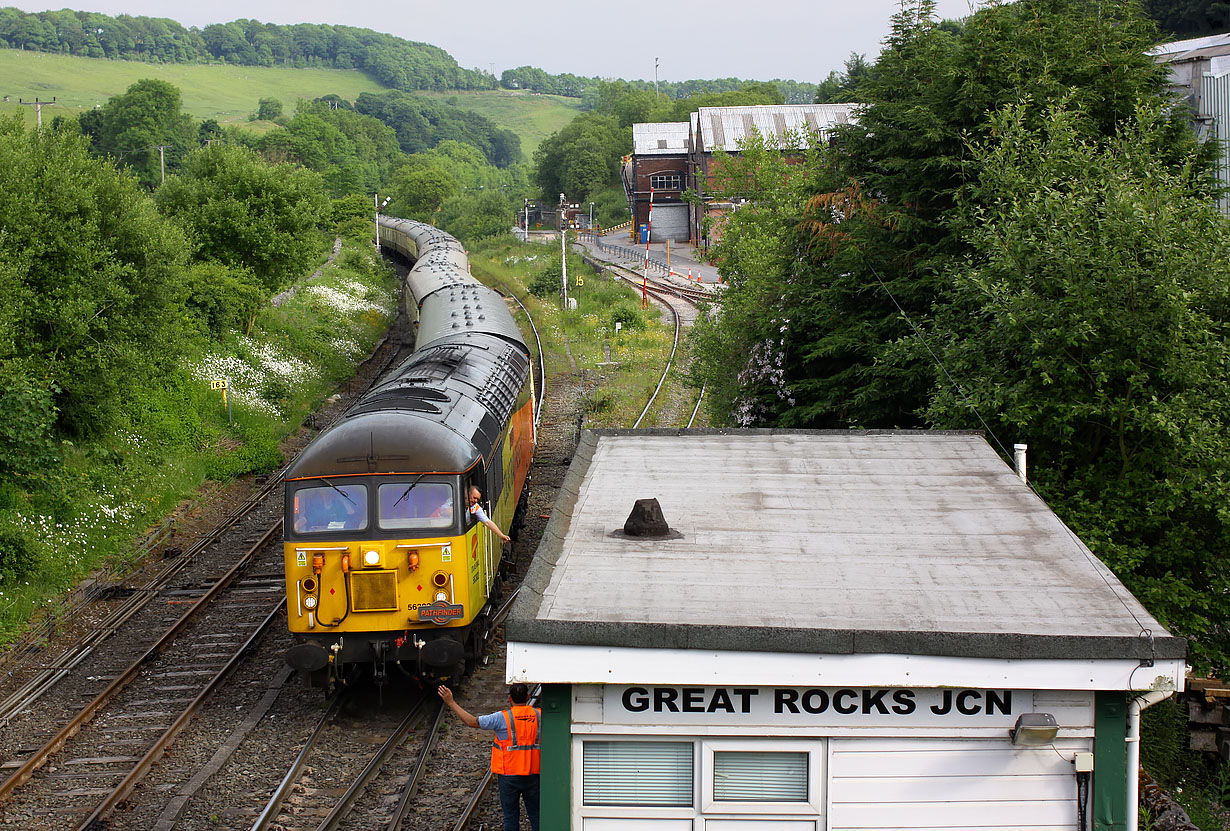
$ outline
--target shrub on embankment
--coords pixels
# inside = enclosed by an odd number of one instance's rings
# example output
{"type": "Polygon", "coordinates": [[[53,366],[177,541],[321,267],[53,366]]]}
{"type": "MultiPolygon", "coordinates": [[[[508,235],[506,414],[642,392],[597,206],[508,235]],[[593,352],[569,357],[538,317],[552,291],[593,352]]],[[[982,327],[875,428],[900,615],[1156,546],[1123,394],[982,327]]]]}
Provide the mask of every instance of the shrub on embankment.
{"type": "MultiPolygon", "coordinates": [[[[396,310],[393,274],[371,249],[369,224],[347,223],[353,234],[318,278],[303,278],[324,259],[330,232],[314,199],[316,226],[293,230],[308,252],[297,275],[283,274],[278,283],[298,283],[296,291],[277,307],[269,303],[271,269],[260,271],[244,260],[213,255],[190,225],[160,214],[154,200],[114,165],[89,157],[84,139],[72,129],[27,131],[17,118],[0,122],[0,271],[0,457],[0,641],[10,638],[42,605],[106,560],[121,561],[135,550],[134,542],[205,482],[273,468],[282,461],[277,443],[366,356],[396,310]],[[214,381],[226,381],[229,412],[214,381]]],[[[247,217],[239,199],[217,209],[247,217]]],[[[293,195],[281,207],[289,213],[300,209],[293,195]]],[[[267,234],[286,233],[271,222],[267,234]]]]}

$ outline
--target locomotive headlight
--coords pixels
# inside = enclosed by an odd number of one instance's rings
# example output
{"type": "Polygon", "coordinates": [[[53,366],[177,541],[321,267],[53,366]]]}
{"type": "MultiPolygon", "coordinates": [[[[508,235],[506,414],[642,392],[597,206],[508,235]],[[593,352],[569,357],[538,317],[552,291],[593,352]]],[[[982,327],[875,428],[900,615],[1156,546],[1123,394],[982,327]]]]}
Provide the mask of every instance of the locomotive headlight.
{"type": "Polygon", "coordinates": [[[309,595],[304,597],[302,602],[305,608],[310,610],[315,608],[317,604],[317,597],[309,595]]]}
{"type": "Polygon", "coordinates": [[[447,602],[448,598],[447,592],[440,591],[435,594],[435,601],[443,601],[447,602]]]}
{"type": "Polygon", "coordinates": [[[375,567],[380,565],[380,553],[376,550],[369,550],[363,553],[363,562],[366,567],[375,567]]]}

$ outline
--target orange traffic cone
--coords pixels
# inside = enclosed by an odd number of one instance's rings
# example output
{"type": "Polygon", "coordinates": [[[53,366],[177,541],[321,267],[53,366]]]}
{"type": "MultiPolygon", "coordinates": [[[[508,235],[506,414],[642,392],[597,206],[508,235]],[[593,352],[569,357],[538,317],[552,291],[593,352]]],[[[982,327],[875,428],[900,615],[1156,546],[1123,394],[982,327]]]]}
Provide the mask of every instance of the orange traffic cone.
{"type": "Polygon", "coordinates": [[[691,281],[693,278],[691,269],[689,269],[688,276],[687,280],[691,281]]]}

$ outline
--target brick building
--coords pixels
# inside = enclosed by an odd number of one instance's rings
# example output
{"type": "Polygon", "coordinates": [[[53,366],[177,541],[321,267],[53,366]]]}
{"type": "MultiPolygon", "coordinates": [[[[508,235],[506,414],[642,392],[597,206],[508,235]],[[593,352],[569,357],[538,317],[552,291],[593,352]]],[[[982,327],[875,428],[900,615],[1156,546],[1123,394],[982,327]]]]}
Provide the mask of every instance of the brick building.
{"type": "Polygon", "coordinates": [[[688,180],[689,138],[689,124],[685,122],[671,123],[642,123],[633,125],[633,153],[621,171],[638,240],[640,227],[650,225],[650,202],[652,196],[653,218],[650,234],[652,241],[687,241],[689,237],[689,208],[682,196],[688,180]]]}
{"type": "Polygon", "coordinates": [[[689,241],[694,245],[707,245],[717,241],[711,223],[705,224],[705,217],[721,217],[734,206],[707,195],[710,178],[716,171],[716,153],[739,153],[741,143],[753,133],[776,137],[781,151],[797,155],[816,134],[822,137],[852,119],[850,103],[729,107],[704,107],[691,114],[689,122],[633,124],[633,152],[623,165],[623,181],[635,228],[648,224],[651,195],[653,204],[652,241],[689,241]],[[690,190],[701,204],[689,203],[682,195],[690,190]]]}

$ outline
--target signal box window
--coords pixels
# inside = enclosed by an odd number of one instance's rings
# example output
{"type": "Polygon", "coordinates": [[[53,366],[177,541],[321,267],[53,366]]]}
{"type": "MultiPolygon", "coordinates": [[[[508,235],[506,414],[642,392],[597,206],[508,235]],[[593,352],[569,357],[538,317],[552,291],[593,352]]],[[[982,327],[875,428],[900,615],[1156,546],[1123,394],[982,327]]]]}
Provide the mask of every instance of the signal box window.
{"type": "Polygon", "coordinates": [[[693,781],[694,755],[693,742],[606,741],[585,741],[583,745],[583,801],[586,806],[688,807],[693,805],[693,781]]]}
{"type": "Polygon", "coordinates": [[[367,491],[366,485],[344,485],[301,488],[295,492],[293,504],[293,528],[296,533],[321,533],[364,530],[368,524],[367,491]]]}
{"type": "Polygon", "coordinates": [[[803,803],[808,801],[809,765],[809,752],[715,751],[713,758],[713,800],[719,802],[794,802],[803,803]]]}
{"type": "Polygon", "coordinates": [[[672,174],[659,174],[650,176],[650,186],[656,190],[679,190],[681,187],[681,175],[677,173],[672,174]]]}
{"type": "Polygon", "coordinates": [[[454,495],[450,484],[434,482],[400,483],[382,484],[379,488],[379,524],[384,529],[436,529],[452,527],[454,519],[454,495]]]}

